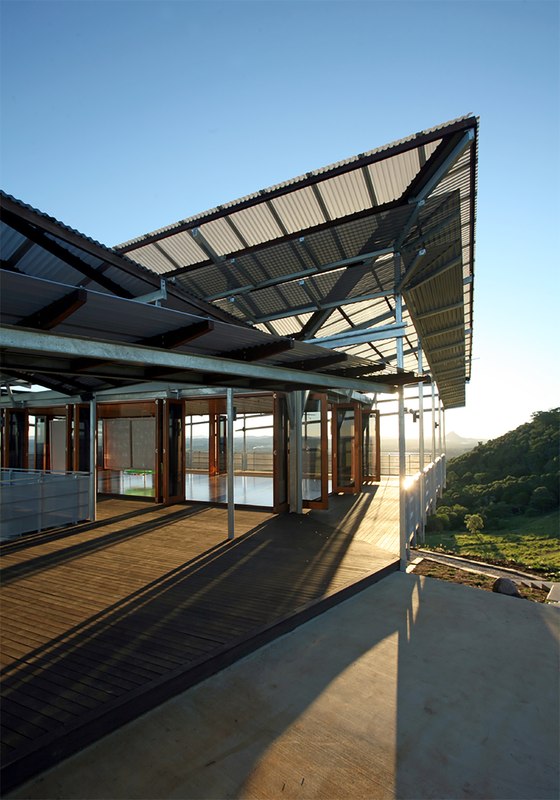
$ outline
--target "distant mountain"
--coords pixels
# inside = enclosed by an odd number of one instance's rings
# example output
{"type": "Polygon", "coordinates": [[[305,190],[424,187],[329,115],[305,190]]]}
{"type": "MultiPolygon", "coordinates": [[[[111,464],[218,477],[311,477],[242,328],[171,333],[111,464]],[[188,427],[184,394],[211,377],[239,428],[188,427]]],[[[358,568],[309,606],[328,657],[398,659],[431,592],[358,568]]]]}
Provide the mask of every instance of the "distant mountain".
{"type": "MultiPolygon", "coordinates": [[[[445,451],[448,458],[453,458],[473,449],[485,440],[462,437],[453,432],[446,435],[446,447],[445,451]]],[[[382,437],[381,446],[383,452],[398,452],[398,439],[393,437],[382,437]]],[[[407,452],[418,452],[418,439],[407,436],[407,452]]],[[[425,452],[430,454],[432,444],[431,435],[425,434],[425,452]]]]}
{"type": "Polygon", "coordinates": [[[469,451],[481,444],[482,444],[487,440],[462,437],[462,436],[454,432],[446,433],[446,453],[448,458],[453,458],[469,451]]]}

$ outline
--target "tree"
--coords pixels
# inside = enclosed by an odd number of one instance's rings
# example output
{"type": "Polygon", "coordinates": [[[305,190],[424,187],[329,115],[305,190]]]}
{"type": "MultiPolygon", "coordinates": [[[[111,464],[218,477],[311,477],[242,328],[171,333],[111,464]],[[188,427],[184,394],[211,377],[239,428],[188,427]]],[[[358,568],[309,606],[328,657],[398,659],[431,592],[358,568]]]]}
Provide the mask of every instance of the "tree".
{"type": "Polygon", "coordinates": [[[549,490],[544,486],[539,486],[534,489],[530,499],[530,506],[538,512],[545,512],[553,509],[557,504],[555,499],[549,490]]]}
{"type": "Polygon", "coordinates": [[[467,514],[465,517],[465,525],[469,533],[473,535],[477,535],[484,526],[484,521],[481,515],[477,514],[467,514]]]}

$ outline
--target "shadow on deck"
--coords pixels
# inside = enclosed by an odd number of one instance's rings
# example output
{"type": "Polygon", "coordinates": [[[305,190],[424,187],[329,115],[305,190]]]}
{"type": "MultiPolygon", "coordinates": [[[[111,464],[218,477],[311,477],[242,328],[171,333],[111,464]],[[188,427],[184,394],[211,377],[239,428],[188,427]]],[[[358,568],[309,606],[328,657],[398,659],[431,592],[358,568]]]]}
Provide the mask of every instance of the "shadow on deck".
{"type": "Polygon", "coordinates": [[[3,547],[2,714],[2,751],[4,792],[169,698],[399,568],[395,549],[398,512],[394,488],[389,482],[369,487],[358,497],[333,498],[331,511],[277,517],[266,512],[245,510],[236,512],[236,527],[240,534],[233,542],[223,538],[228,516],[224,509],[188,505],[163,508],[143,503],[111,500],[101,504],[99,522],[30,537],[3,547]]]}

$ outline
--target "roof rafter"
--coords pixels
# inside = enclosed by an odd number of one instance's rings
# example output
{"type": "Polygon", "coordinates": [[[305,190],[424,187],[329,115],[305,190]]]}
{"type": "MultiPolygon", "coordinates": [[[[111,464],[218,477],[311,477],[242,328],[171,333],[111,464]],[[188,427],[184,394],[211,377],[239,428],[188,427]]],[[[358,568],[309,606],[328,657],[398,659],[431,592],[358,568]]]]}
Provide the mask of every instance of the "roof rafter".
{"type": "Polygon", "coordinates": [[[271,357],[285,352],[294,348],[294,341],[291,339],[285,339],[280,341],[272,342],[252,347],[239,349],[232,351],[226,351],[221,353],[221,357],[243,361],[255,361],[271,357]]]}
{"type": "Polygon", "coordinates": [[[131,299],[133,294],[115,282],[103,273],[106,263],[98,268],[92,267],[81,258],[68,250],[60,244],[52,239],[44,232],[4,208],[1,218],[11,227],[45,250],[58,258],[86,277],[118,296],[131,299]]]}
{"type": "Polygon", "coordinates": [[[87,303],[87,293],[85,289],[76,289],[30,315],[19,322],[20,327],[33,328],[39,328],[43,330],[50,330],[56,327],[87,303]]]}

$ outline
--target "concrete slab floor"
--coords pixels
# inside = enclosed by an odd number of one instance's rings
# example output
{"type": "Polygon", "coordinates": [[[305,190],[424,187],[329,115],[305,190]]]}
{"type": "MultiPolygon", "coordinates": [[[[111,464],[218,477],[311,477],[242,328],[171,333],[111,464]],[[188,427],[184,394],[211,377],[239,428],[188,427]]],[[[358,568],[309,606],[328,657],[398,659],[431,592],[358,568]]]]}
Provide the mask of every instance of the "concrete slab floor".
{"type": "Polygon", "coordinates": [[[556,608],[399,572],[131,723],[8,795],[13,798],[348,798],[493,798],[533,800],[559,797],[559,707],[558,682],[560,615],[556,608]]]}

